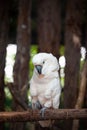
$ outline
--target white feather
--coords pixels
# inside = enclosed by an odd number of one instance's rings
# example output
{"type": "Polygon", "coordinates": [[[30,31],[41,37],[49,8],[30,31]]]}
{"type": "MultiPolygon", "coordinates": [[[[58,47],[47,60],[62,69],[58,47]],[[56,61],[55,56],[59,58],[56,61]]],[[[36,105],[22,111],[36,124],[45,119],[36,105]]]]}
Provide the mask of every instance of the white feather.
{"type": "MultiPolygon", "coordinates": [[[[42,106],[43,107],[52,108],[57,109],[59,107],[60,99],[61,90],[59,76],[58,71],[59,67],[57,59],[52,54],[46,53],[38,53],[40,54],[36,54],[33,58],[32,63],[33,61],[34,66],[37,65],[41,65],[42,67],[42,73],[40,76],[37,72],[35,68],[33,74],[31,81],[30,82],[30,92],[32,99],[32,103],[36,103],[38,100],[42,106]]],[[[47,121],[40,121],[40,124],[43,126],[41,127],[46,127],[51,123],[47,123],[47,121]]]]}

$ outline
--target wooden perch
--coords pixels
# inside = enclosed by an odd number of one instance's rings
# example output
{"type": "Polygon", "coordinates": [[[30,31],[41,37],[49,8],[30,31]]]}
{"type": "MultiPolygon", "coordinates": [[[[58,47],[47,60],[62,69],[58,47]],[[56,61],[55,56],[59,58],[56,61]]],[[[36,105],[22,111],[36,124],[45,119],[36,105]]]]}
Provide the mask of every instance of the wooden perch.
{"type": "Polygon", "coordinates": [[[46,120],[50,119],[54,120],[63,119],[73,119],[86,118],[87,120],[87,109],[60,109],[52,110],[50,109],[45,111],[45,115],[43,119],[42,116],[41,118],[40,111],[36,111],[35,109],[35,111],[31,110],[22,112],[0,112],[0,122],[20,122],[33,121],[46,120]]]}

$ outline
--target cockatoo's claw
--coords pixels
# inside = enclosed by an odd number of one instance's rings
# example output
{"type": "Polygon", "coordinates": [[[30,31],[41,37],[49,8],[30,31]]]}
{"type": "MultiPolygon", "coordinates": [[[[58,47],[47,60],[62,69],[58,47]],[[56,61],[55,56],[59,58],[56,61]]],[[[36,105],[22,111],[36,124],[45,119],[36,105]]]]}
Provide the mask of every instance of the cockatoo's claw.
{"type": "Polygon", "coordinates": [[[44,107],[40,110],[40,116],[41,114],[42,118],[44,118],[45,112],[45,110],[48,108],[44,107]]]}
{"type": "Polygon", "coordinates": [[[39,101],[37,101],[37,102],[32,104],[32,108],[35,110],[39,109],[39,111],[42,107],[39,101]]]}
{"type": "Polygon", "coordinates": [[[35,104],[35,108],[37,109],[41,109],[42,107],[39,101],[38,100],[35,104]]]}
{"type": "Polygon", "coordinates": [[[28,105],[29,109],[32,109],[32,103],[30,101],[28,105]]]}

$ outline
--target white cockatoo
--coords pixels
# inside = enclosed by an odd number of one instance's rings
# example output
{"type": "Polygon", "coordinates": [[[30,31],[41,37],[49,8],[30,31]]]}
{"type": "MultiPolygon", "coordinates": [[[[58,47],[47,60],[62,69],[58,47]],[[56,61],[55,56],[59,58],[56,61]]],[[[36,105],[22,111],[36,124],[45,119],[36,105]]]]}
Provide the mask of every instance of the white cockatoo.
{"type": "MultiPolygon", "coordinates": [[[[61,90],[59,76],[58,72],[59,68],[59,64],[58,63],[57,58],[50,53],[39,53],[35,55],[32,60],[34,66],[34,70],[33,75],[30,82],[30,91],[32,102],[32,108],[35,109],[41,109],[41,112],[47,108],[49,108],[58,109],[60,101],[60,98],[61,90]]],[[[43,127],[49,127],[51,125],[51,121],[45,120],[47,121],[39,121],[40,125],[43,127]]]]}

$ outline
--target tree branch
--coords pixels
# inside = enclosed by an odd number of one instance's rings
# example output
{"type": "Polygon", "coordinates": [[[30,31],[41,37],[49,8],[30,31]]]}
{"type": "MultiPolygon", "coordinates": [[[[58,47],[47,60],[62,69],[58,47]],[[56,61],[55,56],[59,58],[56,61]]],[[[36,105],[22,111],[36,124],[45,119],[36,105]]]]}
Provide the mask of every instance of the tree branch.
{"type": "Polygon", "coordinates": [[[41,117],[40,112],[35,110],[36,111],[31,110],[22,112],[0,112],[0,122],[20,122],[33,121],[46,120],[50,119],[52,120],[56,120],[61,119],[59,120],[64,119],[62,120],[67,119],[75,119],[86,118],[87,120],[87,109],[60,109],[52,110],[50,109],[45,111],[45,115],[44,118],[41,117]]]}
{"type": "Polygon", "coordinates": [[[6,87],[7,85],[14,99],[23,109],[24,110],[28,110],[29,108],[29,107],[25,101],[24,100],[24,99],[19,92],[18,90],[17,92],[13,84],[14,83],[8,83],[7,82],[6,87]]]}
{"type": "MultiPolygon", "coordinates": [[[[83,105],[84,101],[85,94],[87,82],[87,60],[86,60],[84,65],[83,68],[81,75],[81,80],[79,90],[77,101],[75,107],[75,109],[81,109],[83,105]]],[[[79,126],[79,120],[75,120],[74,119],[73,124],[72,130],[78,130],[79,126]]]]}

